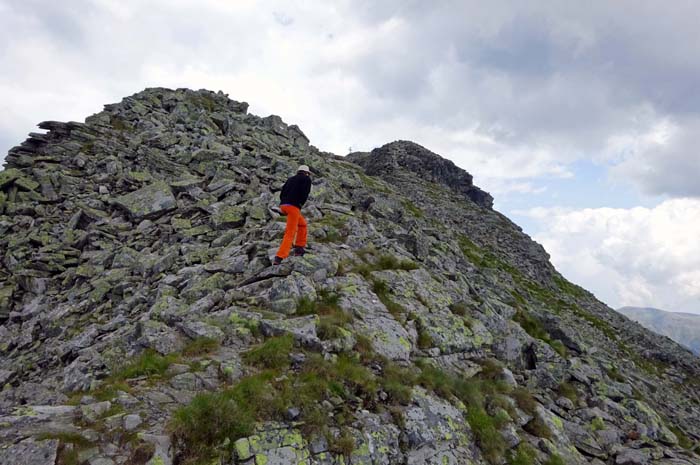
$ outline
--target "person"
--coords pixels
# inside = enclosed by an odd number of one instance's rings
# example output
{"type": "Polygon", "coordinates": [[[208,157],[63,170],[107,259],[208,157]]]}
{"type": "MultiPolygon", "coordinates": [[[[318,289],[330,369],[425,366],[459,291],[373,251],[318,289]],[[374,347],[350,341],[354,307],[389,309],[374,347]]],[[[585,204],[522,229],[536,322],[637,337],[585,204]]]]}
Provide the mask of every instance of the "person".
{"type": "Polygon", "coordinates": [[[300,165],[296,174],[288,179],[283,186],[280,195],[280,209],[283,215],[287,216],[285,231],[283,239],[278,251],[273,260],[273,265],[279,265],[282,261],[288,257],[293,246],[295,256],[303,256],[305,252],[305,248],[307,244],[307,223],[305,219],[301,214],[301,209],[306,201],[310,192],[311,185],[310,171],[308,165],[300,165]]]}

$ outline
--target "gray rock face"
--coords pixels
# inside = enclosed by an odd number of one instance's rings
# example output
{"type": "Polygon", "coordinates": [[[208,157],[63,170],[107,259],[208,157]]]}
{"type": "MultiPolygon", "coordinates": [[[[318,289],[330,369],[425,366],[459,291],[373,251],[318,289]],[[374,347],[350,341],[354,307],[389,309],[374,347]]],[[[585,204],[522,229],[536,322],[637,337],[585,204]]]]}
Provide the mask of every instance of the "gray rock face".
{"type": "Polygon", "coordinates": [[[152,184],[120,197],[114,200],[115,205],[119,206],[125,209],[134,220],[140,220],[157,217],[166,212],[176,208],[176,201],[168,185],[163,182],[156,182],[152,184]]]}
{"type": "Polygon", "coordinates": [[[2,450],[0,448],[0,462],[4,465],[25,465],[54,464],[56,460],[59,441],[55,440],[36,441],[31,439],[27,439],[2,450]]]}
{"type": "Polygon", "coordinates": [[[0,172],[0,463],[172,464],[179,463],[348,465],[433,464],[492,465],[518,461],[527,463],[684,465],[700,463],[691,446],[700,439],[700,411],[697,400],[700,361],[675,343],[635,325],[556,273],[545,250],[493,208],[491,196],[475,187],[470,175],[413,142],[394,142],[369,153],[340,157],[316,150],[300,129],[273,115],[265,118],[247,114],[247,105],[214,92],[154,88],[132,95],[79,123],[42,122],[47,134],[34,134],[8,154],[6,169],[0,172]],[[312,192],[303,212],[308,221],[309,244],[303,257],[290,257],[277,267],[271,264],[285,226],[278,212],[278,191],[299,164],[308,164],[314,173],[312,192]],[[205,445],[184,432],[177,419],[192,419],[191,429],[213,439],[205,445]],[[216,436],[231,418],[237,418],[231,437],[216,436]],[[260,421],[247,423],[241,411],[260,421]]]}
{"type": "Polygon", "coordinates": [[[348,155],[348,159],[363,166],[369,175],[375,175],[381,173],[385,176],[399,166],[406,169],[425,180],[445,185],[463,194],[475,203],[486,208],[493,208],[493,196],[473,185],[473,178],[470,174],[454,165],[451,161],[447,160],[417,144],[409,141],[396,141],[373,150],[370,154],[356,153],[348,155]]]}

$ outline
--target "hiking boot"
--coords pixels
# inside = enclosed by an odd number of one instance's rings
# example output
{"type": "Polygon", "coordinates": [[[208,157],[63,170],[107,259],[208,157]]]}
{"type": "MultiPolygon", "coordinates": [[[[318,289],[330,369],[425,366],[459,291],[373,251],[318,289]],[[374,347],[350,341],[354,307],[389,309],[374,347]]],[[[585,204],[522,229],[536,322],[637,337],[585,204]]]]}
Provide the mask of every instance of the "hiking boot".
{"type": "Polygon", "coordinates": [[[280,265],[282,263],[283,259],[277,256],[275,256],[273,260],[273,265],[280,265]]]}
{"type": "Polygon", "coordinates": [[[305,247],[295,246],[293,250],[293,255],[296,256],[303,256],[305,253],[305,247]]]}

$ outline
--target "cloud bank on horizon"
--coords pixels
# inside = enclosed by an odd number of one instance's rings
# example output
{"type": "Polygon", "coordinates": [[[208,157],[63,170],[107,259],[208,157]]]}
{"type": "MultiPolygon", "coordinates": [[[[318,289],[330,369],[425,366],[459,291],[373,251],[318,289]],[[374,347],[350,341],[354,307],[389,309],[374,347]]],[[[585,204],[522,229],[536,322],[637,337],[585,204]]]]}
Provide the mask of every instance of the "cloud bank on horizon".
{"type": "Polygon", "coordinates": [[[332,2],[136,0],[0,0],[0,158],[40,121],[81,119],[100,110],[102,105],[150,86],[210,88],[250,102],[253,114],[275,113],[301,126],[317,147],[337,153],[370,149],[396,139],[411,139],[449,158],[475,175],[476,183],[495,194],[497,207],[517,219],[548,249],[560,271],[613,305],[641,305],[700,312],[700,263],[678,259],[678,254],[698,252],[690,247],[700,228],[700,158],[695,151],[700,143],[700,61],[700,31],[695,24],[699,8],[694,2],[677,0],[665,4],[621,0],[615,2],[491,1],[346,1],[332,2]],[[673,217],[674,227],[659,227],[657,222],[673,217]]]}

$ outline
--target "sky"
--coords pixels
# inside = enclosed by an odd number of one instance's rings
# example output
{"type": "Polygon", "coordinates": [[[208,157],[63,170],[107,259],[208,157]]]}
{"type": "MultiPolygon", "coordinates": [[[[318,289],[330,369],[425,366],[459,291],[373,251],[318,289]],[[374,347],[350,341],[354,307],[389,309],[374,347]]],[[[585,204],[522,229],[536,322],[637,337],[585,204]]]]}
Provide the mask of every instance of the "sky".
{"type": "Polygon", "coordinates": [[[0,160],[43,120],[79,120],[147,87],[184,87],[225,91],[234,100],[249,102],[251,114],[279,114],[288,124],[298,124],[317,148],[343,155],[352,150],[368,150],[398,139],[412,140],[451,160],[474,175],[475,183],[495,196],[495,206],[546,248],[555,266],[570,280],[581,285],[611,306],[651,306],[667,310],[700,313],[700,143],[700,29],[696,26],[700,8],[696,1],[604,0],[459,1],[379,0],[369,1],[137,0],[0,0],[0,160]]]}

